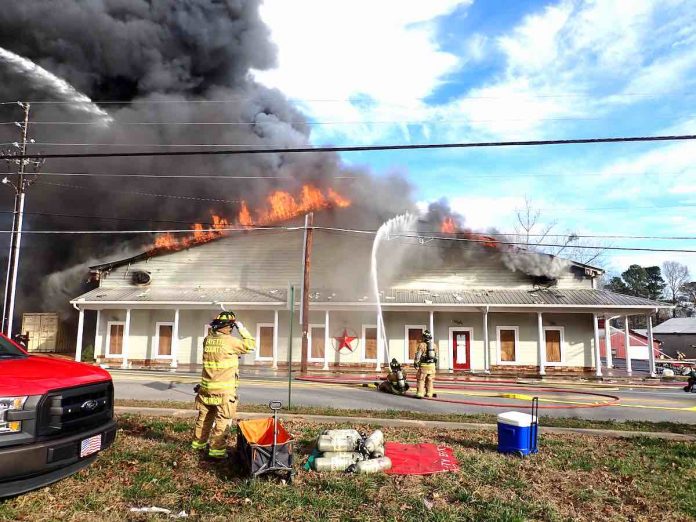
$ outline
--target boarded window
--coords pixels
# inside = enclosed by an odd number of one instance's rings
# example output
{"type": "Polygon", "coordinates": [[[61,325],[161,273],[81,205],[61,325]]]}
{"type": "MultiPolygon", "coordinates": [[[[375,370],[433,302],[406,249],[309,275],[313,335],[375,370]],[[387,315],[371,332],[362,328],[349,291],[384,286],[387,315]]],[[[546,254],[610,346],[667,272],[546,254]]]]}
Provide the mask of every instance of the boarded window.
{"type": "Polygon", "coordinates": [[[315,328],[311,328],[311,335],[310,358],[315,359],[323,359],[325,351],[325,327],[317,327],[315,328]]]}
{"type": "Polygon", "coordinates": [[[409,360],[414,360],[418,345],[421,342],[423,330],[420,328],[408,328],[408,340],[409,360]]]}
{"type": "Polygon", "coordinates": [[[259,345],[259,357],[266,358],[273,358],[273,345],[274,327],[270,326],[260,326],[259,345]]]}
{"type": "Polygon", "coordinates": [[[365,330],[365,359],[370,360],[377,360],[377,328],[371,327],[366,327],[365,330]]]}
{"type": "Polygon", "coordinates": [[[546,358],[547,362],[561,362],[561,332],[558,330],[545,330],[546,346],[546,358]]]}
{"type": "Polygon", "coordinates": [[[508,362],[514,362],[516,358],[515,331],[510,329],[500,329],[500,341],[501,361],[508,362]]]}
{"type": "Polygon", "coordinates": [[[120,324],[111,324],[109,334],[109,354],[117,355],[121,355],[123,352],[123,341],[124,325],[120,324]]]}
{"type": "Polygon", "coordinates": [[[158,355],[163,356],[172,356],[172,340],[173,326],[161,324],[158,328],[158,355]]]}

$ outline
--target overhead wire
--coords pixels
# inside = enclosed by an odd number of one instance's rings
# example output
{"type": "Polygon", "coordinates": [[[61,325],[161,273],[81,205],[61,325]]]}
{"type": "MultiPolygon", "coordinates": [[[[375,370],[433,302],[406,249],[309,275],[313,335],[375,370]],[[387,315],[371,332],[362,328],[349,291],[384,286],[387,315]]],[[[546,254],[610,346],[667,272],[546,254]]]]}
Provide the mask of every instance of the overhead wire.
{"type": "Polygon", "coordinates": [[[0,159],[9,159],[18,160],[34,158],[34,159],[130,157],[181,156],[234,155],[273,154],[336,152],[356,152],[402,150],[453,149],[499,147],[583,144],[677,141],[696,140],[696,135],[662,135],[660,136],[633,136],[544,140],[503,141],[414,144],[350,146],[297,147],[208,150],[178,151],[119,152],[97,153],[65,153],[61,154],[29,153],[16,155],[4,153],[0,154],[0,159]]]}
{"type": "MultiPolygon", "coordinates": [[[[23,103],[54,105],[92,104],[103,105],[134,105],[181,104],[228,104],[257,98],[257,95],[234,95],[224,99],[212,100],[196,99],[180,100],[170,99],[164,100],[160,99],[100,100],[80,101],[52,100],[20,100],[23,103]]],[[[465,96],[459,97],[458,100],[482,100],[489,99],[493,100],[527,98],[597,98],[599,94],[578,92],[576,93],[551,93],[547,94],[541,93],[526,93],[509,95],[465,96]]],[[[694,92],[684,92],[646,93],[612,93],[606,95],[613,97],[666,97],[693,96],[694,92]]],[[[312,102],[331,103],[358,102],[359,100],[352,98],[314,98],[286,97],[291,102],[312,102]]],[[[390,102],[395,105],[401,104],[405,102],[422,101],[420,98],[401,99],[398,103],[390,102]]],[[[0,101],[0,105],[12,105],[17,104],[19,100],[0,101]]]]}
{"type": "MultiPolygon", "coordinates": [[[[98,234],[111,235],[156,234],[192,234],[192,229],[141,229],[137,230],[27,230],[22,233],[41,235],[94,235],[98,234]]],[[[304,225],[286,226],[254,226],[220,227],[196,230],[197,233],[213,233],[222,236],[226,233],[237,232],[247,232],[259,230],[292,231],[305,230],[304,225]]],[[[483,239],[447,237],[421,234],[417,235],[401,234],[394,234],[390,237],[414,239],[419,242],[430,241],[452,241],[479,244],[488,244],[492,243],[490,239],[483,239]]],[[[638,247],[629,247],[582,245],[587,249],[626,251],[682,253],[696,253],[696,250],[686,249],[669,249],[638,247]]],[[[376,235],[378,230],[364,230],[338,227],[314,226],[311,229],[368,235],[376,235]]],[[[493,243],[497,245],[522,246],[529,247],[527,242],[495,240],[493,243]]],[[[569,245],[545,243],[537,243],[534,247],[566,247],[569,245]]],[[[0,230],[0,234],[11,234],[12,230],[0,230]]],[[[534,252],[520,252],[524,254],[534,252]]]]}
{"type": "MultiPolygon", "coordinates": [[[[528,234],[516,232],[474,232],[469,233],[485,236],[505,238],[532,237],[553,238],[598,239],[630,239],[676,241],[689,241],[696,240],[696,236],[665,236],[631,235],[609,234],[605,235],[597,234],[580,234],[570,233],[560,234],[556,233],[542,234],[528,234]]],[[[24,211],[24,216],[31,216],[94,220],[128,221],[147,222],[155,222],[194,225],[208,225],[212,227],[214,223],[202,219],[198,221],[191,221],[142,217],[127,217],[92,215],[83,215],[43,212],[24,211]]],[[[462,231],[449,233],[437,232],[444,237],[456,237],[462,231]]],[[[0,210],[0,214],[14,214],[14,210],[0,210]]],[[[265,230],[277,229],[280,227],[270,226],[263,229],[265,230]]],[[[409,233],[417,233],[417,231],[405,231],[409,233]]]]}

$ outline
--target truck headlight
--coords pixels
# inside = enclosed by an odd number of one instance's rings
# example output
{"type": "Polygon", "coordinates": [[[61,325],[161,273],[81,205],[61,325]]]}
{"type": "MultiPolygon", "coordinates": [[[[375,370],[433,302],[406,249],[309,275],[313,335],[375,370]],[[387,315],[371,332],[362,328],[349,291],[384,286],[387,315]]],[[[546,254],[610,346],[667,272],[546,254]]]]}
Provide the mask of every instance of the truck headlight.
{"type": "Polygon", "coordinates": [[[27,398],[25,395],[20,397],[0,397],[0,434],[16,433],[21,431],[21,421],[7,421],[6,417],[7,411],[20,410],[21,411],[27,398]]]}

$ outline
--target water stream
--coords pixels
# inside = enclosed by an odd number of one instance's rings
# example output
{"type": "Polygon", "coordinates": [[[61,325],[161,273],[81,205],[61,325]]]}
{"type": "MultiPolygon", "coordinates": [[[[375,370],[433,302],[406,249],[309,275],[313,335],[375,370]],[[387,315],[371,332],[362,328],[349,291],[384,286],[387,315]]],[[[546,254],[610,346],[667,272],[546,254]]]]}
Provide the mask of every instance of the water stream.
{"type": "MultiPolygon", "coordinates": [[[[379,247],[383,240],[389,240],[391,236],[397,233],[412,230],[416,223],[417,217],[411,214],[407,213],[395,217],[385,222],[378,230],[374,239],[371,254],[371,275],[373,290],[376,301],[378,317],[377,334],[379,346],[380,341],[384,351],[384,361],[389,361],[389,352],[388,341],[385,330],[380,295],[378,279],[377,256],[379,247]]],[[[380,363],[380,353],[377,353],[378,367],[380,363]]]]}
{"type": "Polygon", "coordinates": [[[98,117],[104,123],[109,123],[113,121],[112,117],[89,98],[75,89],[72,85],[30,60],[0,47],[0,61],[8,66],[13,73],[27,77],[36,87],[50,91],[66,102],[74,102],[76,109],[98,117]]]}

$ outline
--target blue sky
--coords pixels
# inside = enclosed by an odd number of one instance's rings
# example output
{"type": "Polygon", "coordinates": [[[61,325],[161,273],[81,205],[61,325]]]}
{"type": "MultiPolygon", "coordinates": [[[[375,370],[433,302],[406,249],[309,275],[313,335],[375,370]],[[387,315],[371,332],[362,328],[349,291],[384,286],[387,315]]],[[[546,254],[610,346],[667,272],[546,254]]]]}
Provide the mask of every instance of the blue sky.
{"type": "MultiPolygon", "coordinates": [[[[581,2],[577,1],[423,0],[266,0],[262,12],[279,50],[277,69],[255,73],[259,80],[292,96],[315,124],[312,141],[317,144],[371,144],[412,143],[696,133],[696,3],[691,0],[581,2]]],[[[444,197],[476,230],[494,227],[505,232],[513,230],[516,210],[527,196],[541,210],[544,223],[554,222],[557,233],[696,236],[696,142],[588,145],[527,148],[360,153],[343,155],[346,162],[365,165],[379,175],[398,169],[416,186],[418,201],[425,203],[444,197]]],[[[696,279],[696,254],[618,252],[607,254],[606,269],[621,272],[631,263],[658,264],[670,259],[686,263],[696,279]]],[[[696,249],[696,241],[633,240],[610,240],[613,246],[696,249]]]]}

